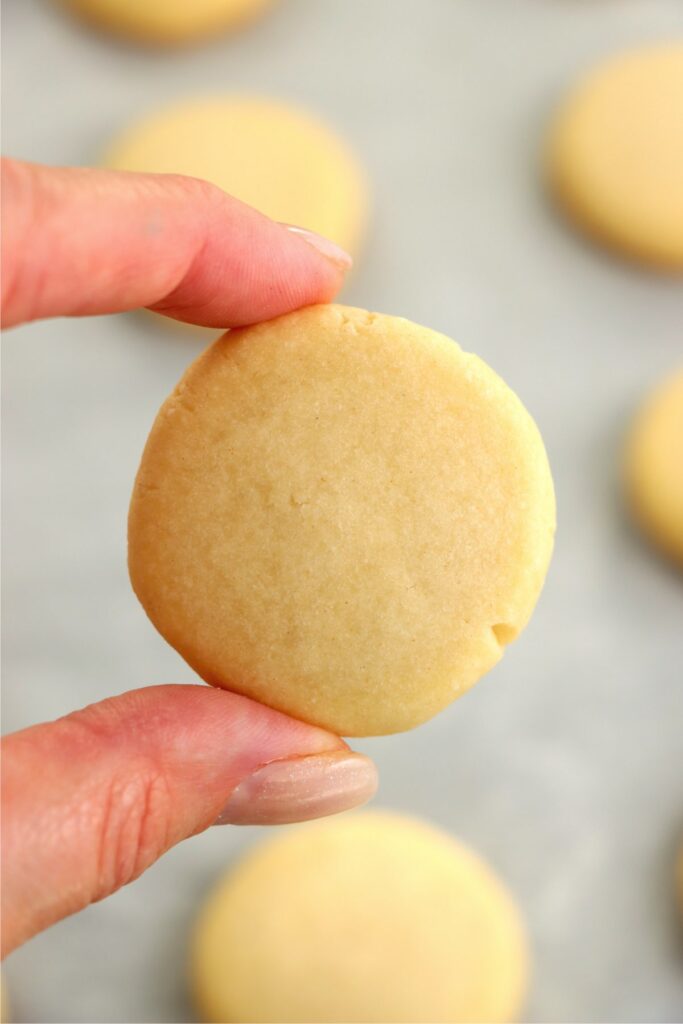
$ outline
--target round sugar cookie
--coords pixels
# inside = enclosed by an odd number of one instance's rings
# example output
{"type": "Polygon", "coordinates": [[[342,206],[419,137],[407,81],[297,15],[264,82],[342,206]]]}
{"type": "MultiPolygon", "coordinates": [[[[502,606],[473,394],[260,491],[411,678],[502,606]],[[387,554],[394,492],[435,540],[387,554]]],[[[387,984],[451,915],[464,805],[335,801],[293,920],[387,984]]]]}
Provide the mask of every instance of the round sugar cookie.
{"type": "Polygon", "coordinates": [[[257,16],[272,4],[274,0],[60,0],[67,8],[103,29],[142,43],[165,45],[181,44],[237,27],[257,16]]]}
{"type": "Polygon", "coordinates": [[[627,487],[636,518],[654,541],[683,565],[683,369],[665,380],[648,398],[637,416],[627,445],[625,470],[627,487]]]}
{"type": "Polygon", "coordinates": [[[521,1012],[527,984],[528,948],[518,910],[503,885],[475,854],[443,832],[418,821],[387,813],[349,814],[289,830],[259,845],[228,873],[209,898],[197,924],[192,951],[192,981],[198,1007],[208,1022],[332,1022],[502,1022],[515,1020],[521,1012]]]}
{"type": "Polygon", "coordinates": [[[539,431],[517,397],[487,365],[443,336],[405,320],[341,306],[315,306],[223,336],[193,363],[160,411],[147,442],[132,497],[129,520],[129,567],[134,588],[154,625],[206,681],[241,692],[289,714],[346,735],[383,734],[412,728],[442,709],[492,667],[529,618],[541,588],[551,552],[554,526],[554,498],[550,472],[539,431]]]}
{"type": "Polygon", "coordinates": [[[557,117],[549,142],[549,173],[556,193],[571,215],[589,232],[628,255],[664,269],[683,271],[683,41],[633,50],[611,58],[586,77],[567,100],[557,117]]]}
{"type": "Polygon", "coordinates": [[[146,118],[114,141],[104,161],[112,169],[146,172],[178,173],[205,179],[277,221],[310,229],[336,242],[352,254],[358,249],[366,214],[366,180],[353,154],[333,131],[310,114],[272,100],[234,96],[199,99],[181,102],[146,118]]]}

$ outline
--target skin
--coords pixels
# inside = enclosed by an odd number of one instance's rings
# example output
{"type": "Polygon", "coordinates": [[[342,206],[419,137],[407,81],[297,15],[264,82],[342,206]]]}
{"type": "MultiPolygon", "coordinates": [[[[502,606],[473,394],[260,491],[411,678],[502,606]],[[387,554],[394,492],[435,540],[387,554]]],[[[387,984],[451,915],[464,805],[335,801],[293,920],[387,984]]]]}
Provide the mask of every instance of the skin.
{"type": "MultiPolygon", "coordinates": [[[[170,847],[217,821],[245,820],[244,795],[256,802],[260,791],[252,773],[274,761],[292,763],[296,780],[301,757],[315,763],[320,754],[343,759],[349,749],[338,736],[295,720],[241,696],[205,686],[172,686],[140,688],[2,739],[3,956],[43,928],[107,895],[138,876],[170,847]],[[239,811],[230,814],[230,796],[242,784],[239,811]]],[[[331,300],[351,262],[327,243],[294,233],[204,182],[181,177],[116,173],[86,169],[55,169],[7,160],[2,162],[2,321],[4,328],[44,317],[94,315],[145,307],[183,321],[215,327],[232,327],[267,319],[305,305],[331,300]]],[[[315,800],[309,776],[303,802],[289,785],[258,805],[261,824],[312,817],[365,801],[374,785],[374,769],[368,761],[363,784],[349,782],[346,801],[315,800]]]]}

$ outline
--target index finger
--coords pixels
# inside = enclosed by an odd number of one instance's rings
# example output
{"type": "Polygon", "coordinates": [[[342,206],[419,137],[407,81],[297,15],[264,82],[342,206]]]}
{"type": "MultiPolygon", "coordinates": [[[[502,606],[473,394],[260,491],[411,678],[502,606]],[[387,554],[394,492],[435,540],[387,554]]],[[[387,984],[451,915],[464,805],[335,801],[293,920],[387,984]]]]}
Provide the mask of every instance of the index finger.
{"type": "Polygon", "coordinates": [[[176,175],[152,175],[79,168],[51,168],[4,158],[2,162],[2,326],[53,316],[94,315],[147,307],[177,319],[206,326],[227,328],[268,319],[302,306],[331,300],[339,289],[352,260],[336,245],[311,233],[280,225],[206,182],[176,175]]]}

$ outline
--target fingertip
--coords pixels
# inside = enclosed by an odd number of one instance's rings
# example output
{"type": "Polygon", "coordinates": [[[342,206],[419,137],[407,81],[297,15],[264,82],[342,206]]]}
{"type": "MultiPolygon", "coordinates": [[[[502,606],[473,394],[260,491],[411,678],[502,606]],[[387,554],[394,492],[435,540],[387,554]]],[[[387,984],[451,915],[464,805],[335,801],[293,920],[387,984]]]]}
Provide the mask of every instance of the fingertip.
{"type": "Polygon", "coordinates": [[[161,299],[150,306],[154,311],[177,320],[222,329],[246,326],[274,318],[303,307],[332,301],[340,290],[352,261],[348,253],[329,240],[306,229],[277,223],[216,189],[210,205],[211,222],[201,235],[203,239],[199,251],[175,287],[161,299]]]}

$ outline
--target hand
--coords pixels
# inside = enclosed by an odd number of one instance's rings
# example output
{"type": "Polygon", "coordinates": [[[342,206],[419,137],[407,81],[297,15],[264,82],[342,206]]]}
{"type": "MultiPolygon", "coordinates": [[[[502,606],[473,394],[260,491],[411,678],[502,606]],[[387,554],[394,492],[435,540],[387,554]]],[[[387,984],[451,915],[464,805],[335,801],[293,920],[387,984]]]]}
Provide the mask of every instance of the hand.
{"type": "MultiPolygon", "coordinates": [[[[236,694],[202,685],[171,685],[134,690],[73,713],[57,721],[28,728],[2,739],[3,953],[7,953],[41,929],[107,895],[138,876],[172,845],[215,824],[277,824],[330,814],[366,802],[377,786],[373,762],[351,751],[339,737],[300,722],[236,694]]],[[[263,320],[310,303],[329,301],[338,290],[351,260],[327,240],[279,225],[204,182],[172,176],[122,174],[88,169],[53,169],[4,160],[2,167],[3,326],[51,316],[99,314],[145,307],[180,320],[223,328],[263,320]]]]}

